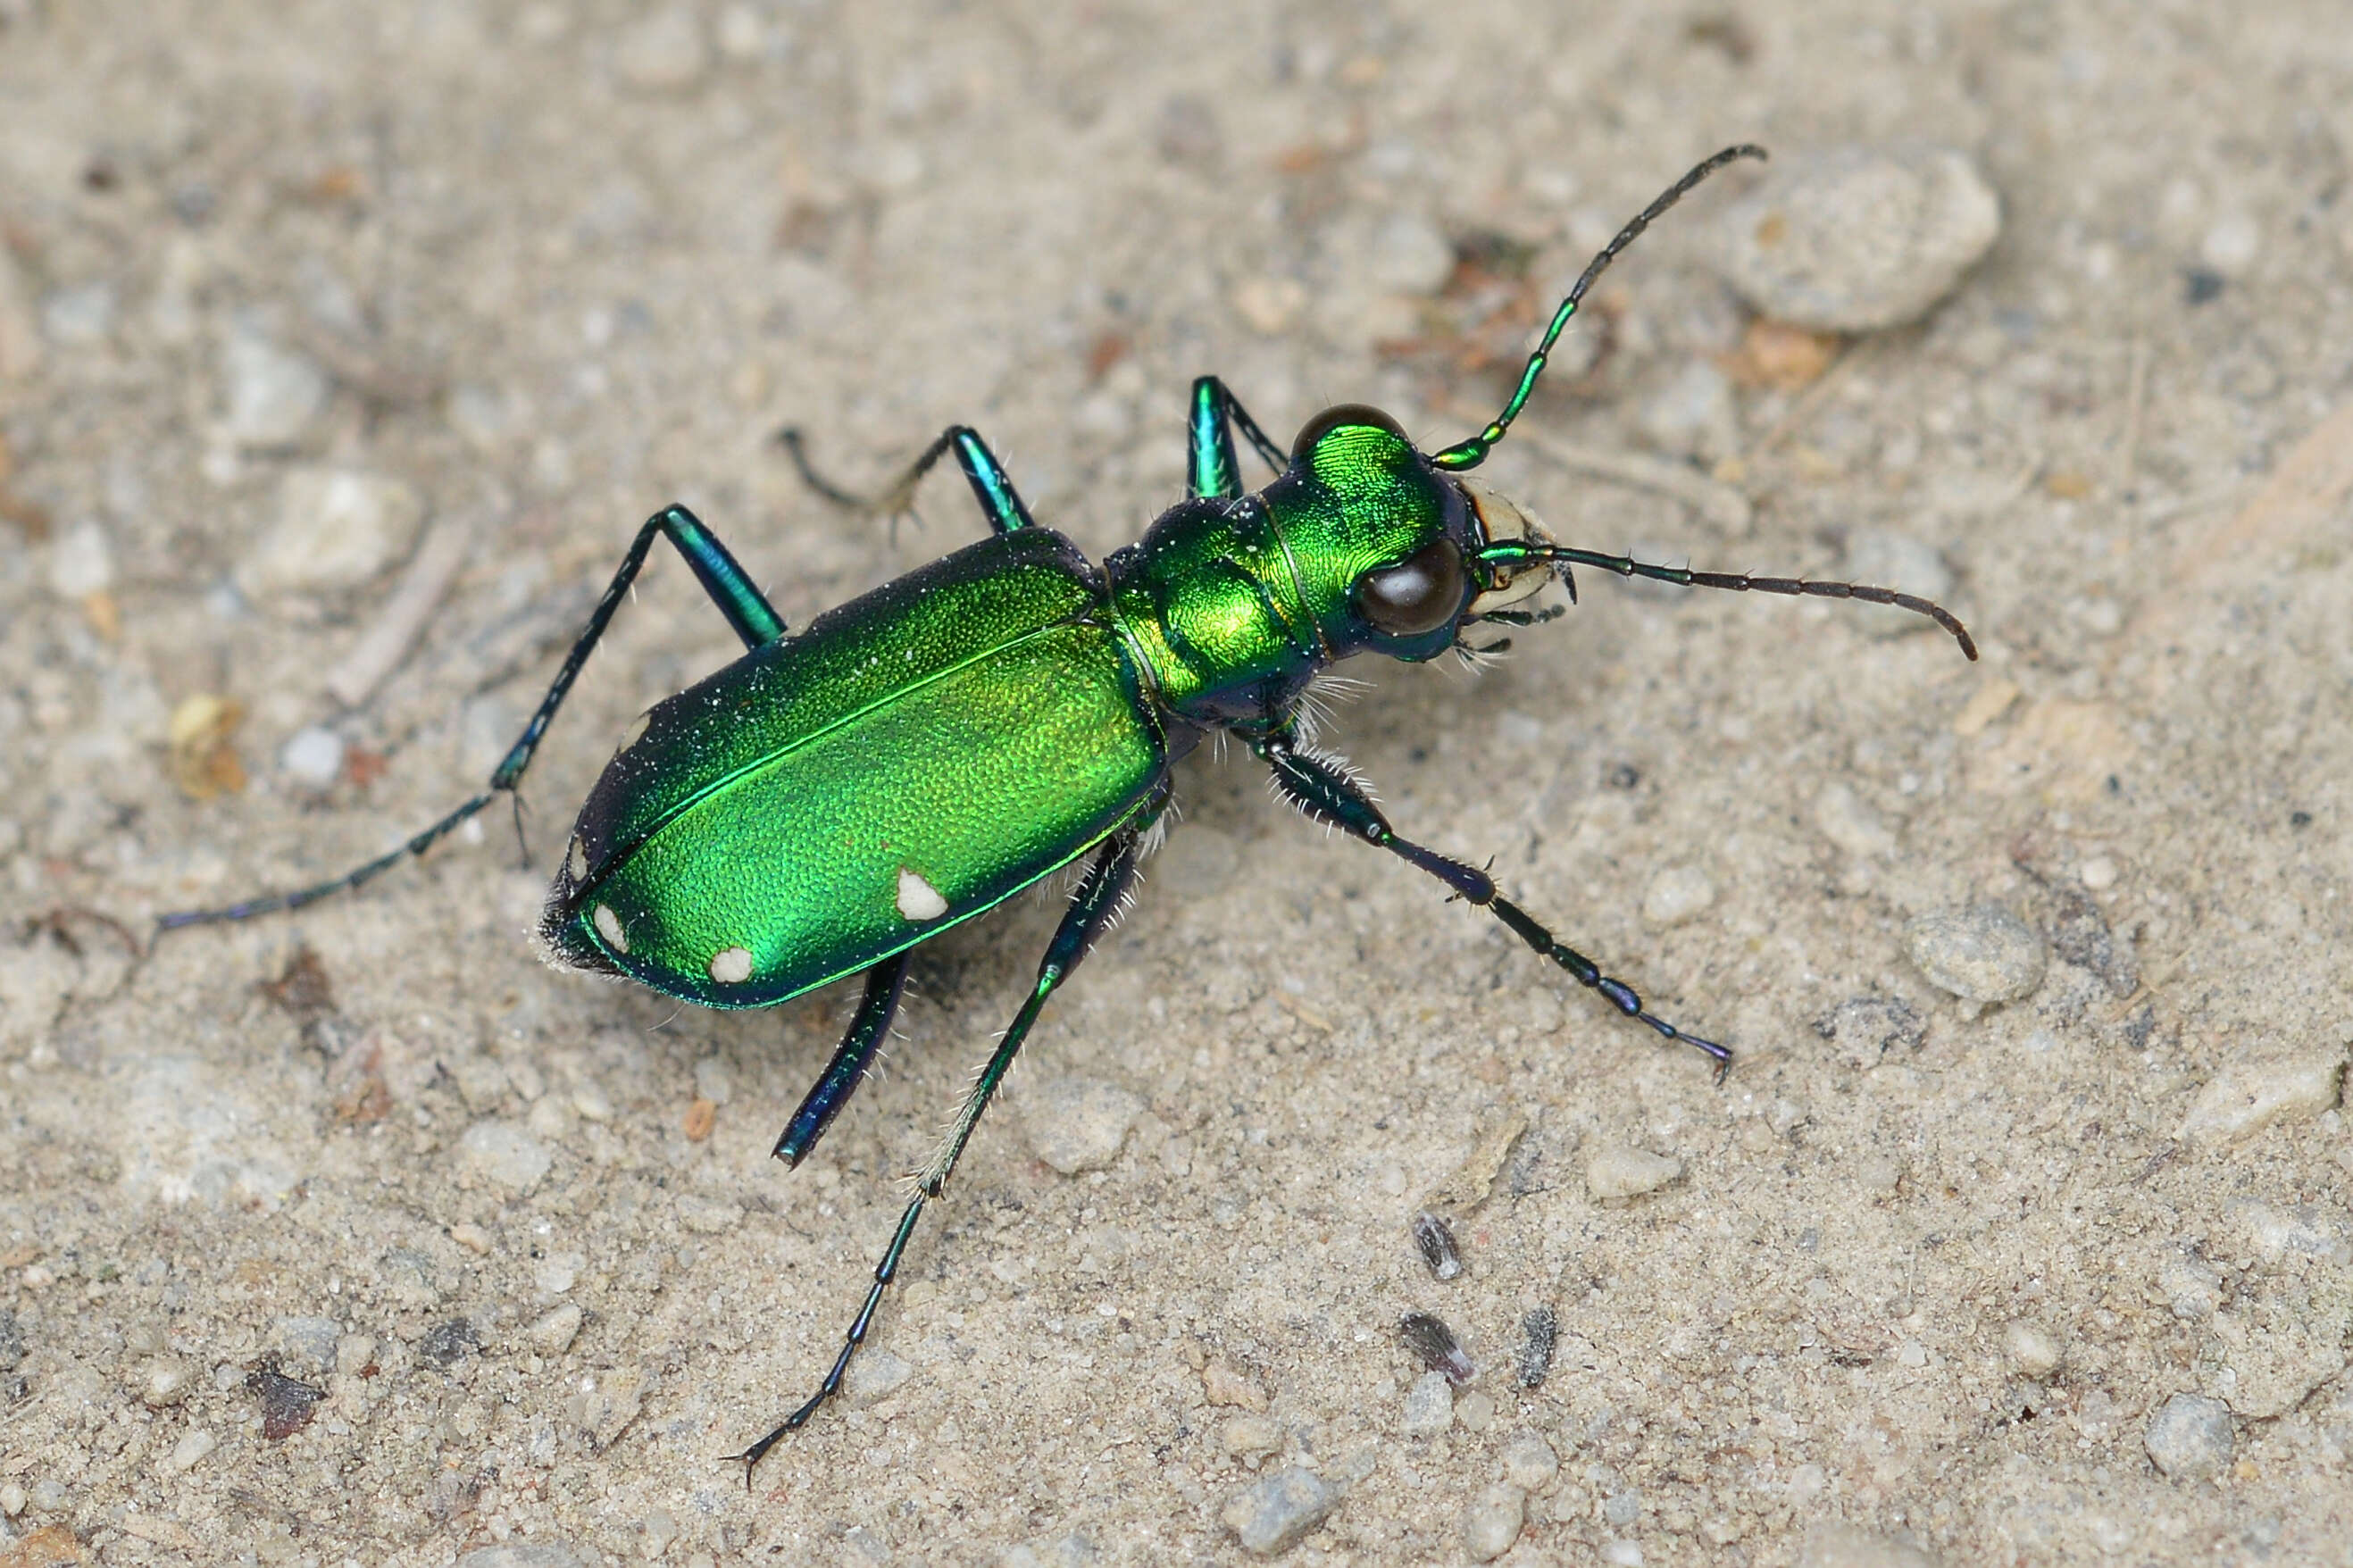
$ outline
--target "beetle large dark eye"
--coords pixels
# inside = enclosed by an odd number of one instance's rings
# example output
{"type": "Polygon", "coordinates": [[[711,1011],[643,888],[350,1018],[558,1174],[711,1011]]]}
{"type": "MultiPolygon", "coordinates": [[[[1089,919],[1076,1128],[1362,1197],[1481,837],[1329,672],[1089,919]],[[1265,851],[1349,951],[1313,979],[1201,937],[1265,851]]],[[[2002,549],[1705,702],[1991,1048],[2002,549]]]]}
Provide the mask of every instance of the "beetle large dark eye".
{"type": "Polygon", "coordinates": [[[1382,429],[1402,440],[1406,438],[1404,429],[1394,417],[1381,410],[1362,404],[1344,404],[1328,408],[1312,418],[1300,431],[1294,440],[1292,454],[1294,460],[1306,456],[1322,437],[1335,428],[1345,426],[1369,426],[1382,429]]]}
{"type": "Polygon", "coordinates": [[[1358,579],[1353,591],[1358,613],[1377,630],[1392,636],[1409,637],[1430,633],[1452,621],[1463,605],[1464,573],[1461,552],[1450,540],[1440,537],[1398,564],[1367,573],[1358,579]]]}

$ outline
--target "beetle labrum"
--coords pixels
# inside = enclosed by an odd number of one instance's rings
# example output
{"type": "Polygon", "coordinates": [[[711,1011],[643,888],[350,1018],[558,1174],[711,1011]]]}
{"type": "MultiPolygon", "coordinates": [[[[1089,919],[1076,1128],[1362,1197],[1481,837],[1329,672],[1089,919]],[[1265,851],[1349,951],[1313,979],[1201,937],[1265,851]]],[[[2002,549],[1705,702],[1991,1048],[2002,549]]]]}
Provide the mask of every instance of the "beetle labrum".
{"type": "MultiPolygon", "coordinates": [[[[747,648],[743,658],[650,710],[589,795],[547,897],[538,935],[555,964],[628,977],[677,998],[723,1009],[767,1006],[856,974],[865,989],[844,1038],[776,1142],[776,1157],[797,1165],[861,1081],[894,1017],[914,946],[1089,856],[1031,987],[915,1185],[835,1361],[815,1394],[738,1457],[749,1468],[838,1391],[928,1204],[938,1196],[1042,1008],[1119,911],[1170,800],[1172,763],[1212,731],[1230,732],[1270,768],[1276,790],[1304,814],[1418,867],[1636,1021],[1729,1066],[1727,1047],[1677,1028],[1500,891],[1487,871],[1398,836],[1348,764],[1302,736],[1302,697],[1333,662],[1366,651],[1421,662],[1460,647],[1472,626],[1525,626],[1556,615],[1517,607],[1579,565],[1682,585],[1863,599],[1933,616],[1975,658],[1968,631],[1940,605],[1881,587],[1687,571],[1557,544],[1512,501],[1467,474],[1482,463],[1524,407],[1558,337],[1598,277],[1651,223],[1718,168],[1763,151],[1742,144],[1704,161],[1630,222],[1588,265],[1556,310],[1501,414],[1475,436],[1425,455],[1388,414],[1353,404],[1325,410],[1280,449],[1215,376],[1193,384],[1188,421],[1188,497],[1097,566],[1060,533],[1037,526],[1004,469],[975,430],[950,426],[889,492],[901,501],[943,456],[955,457],[992,534],[822,616],[793,636],[722,543],[681,506],[647,521],[526,728],[481,792],[398,848],[332,881],[222,909],[164,916],[164,929],[291,910],[358,885],[434,844],[516,784],[658,536],[671,541],[747,648]],[[1278,474],[1256,492],[1242,489],[1236,433],[1278,474]]],[[[816,477],[790,432],[785,441],[813,487],[849,500],[816,477]]]]}

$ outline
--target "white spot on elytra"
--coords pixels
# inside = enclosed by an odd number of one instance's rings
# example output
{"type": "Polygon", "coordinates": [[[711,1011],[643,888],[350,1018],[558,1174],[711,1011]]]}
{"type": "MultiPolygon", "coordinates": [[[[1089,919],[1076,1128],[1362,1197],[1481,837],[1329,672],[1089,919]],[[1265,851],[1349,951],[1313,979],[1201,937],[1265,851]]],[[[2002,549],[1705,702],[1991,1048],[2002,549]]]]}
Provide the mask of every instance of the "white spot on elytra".
{"type": "Polygon", "coordinates": [[[746,947],[733,946],[716,952],[709,962],[708,970],[712,982],[723,984],[738,984],[749,978],[752,968],[752,956],[746,947]]]}
{"type": "Polygon", "coordinates": [[[567,861],[567,871],[570,880],[575,884],[586,882],[588,871],[585,841],[575,837],[571,845],[567,861]]]}
{"type": "Polygon", "coordinates": [[[629,950],[626,933],[617,916],[607,905],[600,903],[595,907],[592,917],[596,929],[609,947],[618,953],[627,954],[629,950]]]}
{"type": "Polygon", "coordinates": [[[948,903],[939,890],[914,870],[902,867],[898,875],[896,904],[901,914],[912,922],[936,919],[947,911],[948,903]]]}

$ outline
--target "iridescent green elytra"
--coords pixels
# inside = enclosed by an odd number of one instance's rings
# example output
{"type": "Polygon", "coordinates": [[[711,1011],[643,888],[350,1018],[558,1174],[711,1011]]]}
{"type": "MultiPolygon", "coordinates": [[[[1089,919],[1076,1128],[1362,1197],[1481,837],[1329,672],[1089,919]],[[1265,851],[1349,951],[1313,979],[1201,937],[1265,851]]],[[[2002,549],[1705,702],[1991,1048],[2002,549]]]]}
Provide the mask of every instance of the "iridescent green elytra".
{"type": "MultiPolygon", "coordinates": [[[[1883,588],[1686,571],[1556,544],[1514,503],[1469,478],[1525,406],[1551,348],[1596,278],[1655,218],[1724,163],[1762,153],[1742,145],[1703,163],[1629,224],[1588,266],[1556,310],[1502,413],[1475,437],[1425,455],[1388,415],[1356,405],[1327,409],[1279,450],[1216,377],[1195,382],[1188,425],[1189,498],[1098,566],[1034,520],[987,444],[964,426],[944,431],[877,504],[902,507],[934,463],[954,453],[993,534],[788,632],[727,551],[682,507],[647,521],[531,722],[482,792],[397,850],[328,884],[216,910],[164,917],[165,928],[296,907],[360,883],[435,842],[515,784],[659,535],[678,548],[748,648],[744,658],[650,710],[584,805],[542,917],[544,951],[558,963],[627,975],[669,995],[718,1007],[764,1007],[856,973],[866,990],[843,1041],[776,1142],[778,1158],[803,1159],[863,1077],[897,1009],[911,948],[1082,858],[1092,857],[1025,1002],[980,1073],[902,1216],[831,1369],[815,1394],[740,1457],[750,1466],[838,1390],[928,1201],[938,1195],[1044,1004],[1119,910],[1169,801],[1171,763],[1213,731],[1234,734],[1270,767],[1279,791],[1303,812],[1425,870],[1630,1017],[1728,1066],[1731,1052],[1650,1014],[1634,989],[1558,941],[1477,868],[1398,837],[1346,763],[1307,744],[1302,699],[1332,663],[1366,651],[1415,662],[1472,647],[1473,627],[1533,626],[1560,613],[1515,607],[1579,564],[1686,585],[1868,599],[1932,616],[1975,658],[1967,632],[1942,607],[1883,588]],[[1279,477],[1246,494],[1238,471],[1237,430],[1279,477]]],[[[796,433],[784,441],[810,485],[834,500],[860,504],[811,472],[796,433]]]]}

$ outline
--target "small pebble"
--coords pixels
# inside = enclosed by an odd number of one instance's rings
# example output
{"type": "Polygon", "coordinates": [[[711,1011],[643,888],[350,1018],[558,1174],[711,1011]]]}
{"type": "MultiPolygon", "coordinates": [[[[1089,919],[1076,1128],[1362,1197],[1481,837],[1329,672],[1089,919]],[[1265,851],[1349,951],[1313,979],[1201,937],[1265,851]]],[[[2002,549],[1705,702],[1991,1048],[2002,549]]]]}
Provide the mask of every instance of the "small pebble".
{"type": "Polygon", "coordinates": [[[292,1375],[305,1377],[322,1376],[335,1366],[337,1346],[342,1334],[342,1326],[332,1319],[311,1316],[289,1316],[279,1319],[273,1326],[273,1342],[282,1370],[292,1375]]]}
{"type": "Polygon", "coordinates": [[[1883,1195],[1897,1192],[1906,1168],[1900,1159],[1882,1153],[1871,1153],[1861,1158],[1856,1164],[1856,1183],[1862,1191],[1883,1195]]]}
{"type": "Polygon", "coordinates": [[[1987,903],[1933,911],[1916,917],[1906,931],[1906,947],[1912,962],[1924,976],[1943,990],[1977,1003],[2009,1003],[2031,994],[2042,982],[2048,958],[2042,938],[2014,912],[2000,903],[1987,903]]]}
{"type": "Polygon", "coordinates": [[[231,337],[222,351],[221,369],[227,408],[226,433],[232,441],[247,447],[277,448],[296,444],[326,405],[332,387],[327,374],[309,357],[248,332],[231,337]]]}
{"type": "Polygon", "coordinates": [[[1519,1435],[1507,1446],[1502,1458],[1504,1479],[1509,1485],[1525,1493],[1538,1493],[1552,1483],[1559,1469],[1557,1455],[1548,1441],[1537,1433],[1526,1432],[1519,1435]]]}
{"type": "Polygon", "coordinates": [[[78,604],[92,595],[108,591],[116,580],[113,552],[106,529],[94,519],[76,523],[62,533],[51,547],[48,572],[49,590],[60,599],[78,604]]]}
{"type": "Polygon", "coordinates": [[[470,1223],[462,1222],[450,1227],[449,1234],[453,1241],[478,1256],[488,1256],[494,1247],[494,1239],[484,1227],[470,1223]]]}
{"type": "Polygon", "coordinates": [[[1220,1517],[1246,1550],[1259,1556],[1274,1556],[1289,1549],[1319,1526],[1338,1504],[1341,1493],[1309,1469],[1291,1466],[1239,1491],[1228,1502],[1220,1517]]]}
{"type": "Polygon", "coordinates": [[[112,332],[117,303],[113,287],[102,281],[93,281],[56,289],[43,300],[41,310],[43,331],[52,342],[70,348],[102,342],[112,332]]]}
{"type": "Polygon", "coordinates": [[[164,1460],[164,1467],[170,1473],[184,1474],[200,1463],[218,1447],[217,1439],[206,1427],[192,1428],[179,1439],[164,1460]]]}
{"type": "Polygon", "coordinates": [[[1590,1194],[1598,1200],[1623,1199],[1654,1191],[1680,1178],[1685,1170],[1682,1161],[1625,1145],[1612,1144],[1597,1151],[1587,1166],[1587,1180],[1590,1194]]]}
{"type": "Polygon", "coordinates": [[[459,1139],[459,1151],[461,1163],[474,1173],[518,1193],[527,1192],[537,1185],[552,1168],[553,1159],[547,1149],[521,1126],[487,1118],[470,1126],[459,1139]]]}
{"type": "Polygon", "coordinates": [[[648,1514],[641,1525],[641,1543],[643,1553],[648,1559],[657,1559],[663,1555],[681,1532],[674,1518],[668,1510],[657,1510],[648,1514]]]}
{"type": "Polygon", "coordinates": [[[850,1363],[845,1382],[847,1389],[854,1403],[868,1403],[881,1398],[902,1385],[913,1376],[915,1370],[912,1363],[884,1349],[870,1347],[850,1363]]]}
{"type": "Polygon", "coordinates": [[[1897,839],[1875,811],[1844,784],[1831,784],[1817,795],[1814,810],[1815,823],[1831,843],[1848,854],[1861,858],[1885,856],[1894,849],[1897,839]]]}
{"type": "Polygon", "coordinates": [[[2222,217],[2208,229],[2200,241],[2200,257],[2203,264],[2226,279],[2242,279],[2249,273],[2262,252],[2262,232],[2254,218],[2243,213],[2232,213],[2222,217]]]}
{"type": "Polygon", "coordinates": [[[14,1480],[0,1483],[0,1512],[10,1518],[18,1517],[24,1512],[29,1500],[28,1495],[23,1486],[14,1480]]]}
{"type": "Polygon", "coordinates": [[[1035,1084],[1021,1097],[1021,1115],[1034,1154],[1061,1174],[1070,1175],[1107,1166],[1118,1154],[1131,1125],[1145,1107],[1138,1097],[1114,1085],[1085,1077],[1067,1076],[1035,1084]]]}
{"type": "Polygon", "coordinates": [[[1936,1568],[1936,1560],[1924,1551],[1903,1541],[1836,1521],[1819,1523],[1805,1538],[1797,1559],[1800,1568],[1936,1568]]]}
{"type": "Polygon", "coordinates": [[[1520,1386],[1527,1390],[1540,1386],[1548,1375],[1557,1339],[1558,1324],[1556,1313],[1549,1306],[1532,1310],[1523,1318],[1523,1342],[1515,1365],[1515,1375],[1520,1386]]]}
{"type": "Polygon", "coordinates": [[[1238,1457],[1255,1458],[1272,1452],[1282,1446],[1281,1428],[1270,1416],[1257,1414],[1245,1414],[1230,1417],[1221,1428],[1220,1441],[1225,1452],[1238,1457]]]}
{"type": "Polygon", "coordinates": [[[1444,1373],[1432,1371],[1419,1378],[1406,1394],[1401,1426],[1404,1436],[1410,1437],[1432,1437],[1442,1435],[1453,1423],[1452,1385],[1444,1373]]]}
{"type": "Polygon", "coordinates": [[[2200,1259],[2188,1256],[2178,1256],[2168,1260],[2159,1276],[2159,1288],[2175,1317],[2186,1321],[2198,1321],[2212,1316],[2219,1309],[2222,1297],[2222,1280],[2221,1272],[2200,1259]]]}
{"type": "Polygon", "coordinates": [[[141,1384],[141,1399],[150,1407],[164,1408],[177,1405],[185,1398],[194,1379],[193,1371],[186,1363],[172,1357],[155,1357],[145,1365],[141,1384]]]}
{"type": "Polygon", "coordinates": [[[277,521],[238,571],[238,586],[252,595],[349,589],[372,580],[406,552],[424,516],[424,504],[415,491],[398,479],[352,469],[298,468],[288,471],[280,484],[277,521]]]}
{"type": "Polygon", "coordinates": [[[1760,315],[1816,331],[1870,331],[1917,320],[1942,300],[1998,237],[2001,225],[2000,199],[1966,156],[1948,149],[1842,146],[1779,160],[1752,192],[1732,205],[1725,214],[1721,268],[1727,281],[1760,315]]]}
{"type": "Polygon", "coordinates": [[[1630,1540],[1614,1539],[1604,1542],[1599,1552],[1600,1560],[1613,1568],[1642,1568],[1645,1559],[1640,1544],[1630,1540]]]}
{"type": "Polygon", "coordinates": [[[326,727],[314,725],[297,731],[281,747],[279,757],[280,769],[290,781],[311,790],[326,790],[342,776],[347,748],[343,737],[326,727]]]}
{"type": "Polygon", "coordinates": [[[2061,1365],[2063,1352],[2059,1341],[2045,1325],[2028,1320],[2020,1320],[2009,1325],[2004,1337],[2005,1352],[2013,1365],[2025,1376],[2040,1381],[2048,1378],[2061,1365]]]}
{"type": "Polygon", "coordinates": [[[1467,1430],[1474,1433],[1484,1432],[1493,1425],[1495,1414],[1495,1405],[1492,1396],[1482,1391],[1473,1391],[1458,1401],[1455,1409],[1456,1420],[1467,1430]]]}
{"type": "MultiPolygon", "coordinates": [[[[1956,582],[1948,563],[1935,547],[1906,533],[1886,529],[1857,528],[1847,535],[1841,568],[1848,582],[1898,590],[1940,604],[1950,598],[1956,582]]],[[[1841,617],[1874,638],[1888,638],[1936,632],[1936,624],[1926,616],[1896,606],[1852,604],[1841,607],[1841,617]]]]}
{"type": "Polygon", "coordinates": [[[720,1235],[733,1230],[740,1224],[744,1210],[733,1199],[688,1194],[678,1200],[679,1218],[685,1229],[697,1235],[720,1235]]]}
{"type": "Polygon", "coordinates": [[[1222,1358],[1213,1358],[1201,1369],[1205,1397],[1214,1405],[1263,1412],[1270,1406],[1267,1395],[1254,1380],[1233,1367],[1222,1358]]]}
{"type": "Polygon", "coordinates": [[[1464,1547],[1474,1561],[1489,1562],[1507,1552],[1518,1539],[1525,1522],[1525,1495],[1520,1488],[1501,1484],[1485,1489],[1466,1511],[1461,1531],[1464,1547]]]}
{"type": "Polygon", "coordinates": [[[691,88],[702,79],[711,64],[710,46],[696,15],[683,6],[659,11],[621,30],[615,41],[615,67],[625,84],[647,92],[680,92],[691,88]]]}
{"type": "Polygon", "coordinates": [[[1666,868],[1653,878],[1644,896],[1641,912],[1646,923],[1665,928],[1683,922],[1706,910],[1715,900],[1716,889],[1704,869],[1693,864],[1666,868]]]}
{"type": "Polygon", "coordinates": [[[1740,446],[1740,429],[1730,379],[1712,362],[1704,358],[1690,359],[1641,405],[1637,425],[1646,440],[1660,452],[1711,463],[1734,455],[1740,446]]]}
{"type": "Polygon", "coordinates": [[[565,1303],[545,1313],[532,1322],[524,1331],[525,1341],[540,1354],[551,1356],[561,1354],[570,1347],[583,1324],[585,1313],[577,1304],[565,1303]]]}
{"type": "Polygon", "coordinates": [[[2234,1432],[2230,1410],[2221,1401],[2187,1393],[2176,1394],[2149,1421],[2144,1438],[2146,1449],[2159,1470],[2175,1479],[2191,1479],[2217,1474],[2228,1465],[2233,1450],[2234,1432]]]}
{"type": "Polygon", "coordinates": [[[508,1543],[478,1548],[459,1558],[453,1568],[586,1568],[586,1560],[569,1547],[558,1542],[535,1542],[528,1543],[508,1543]]]}
{"type": "Polygon", "coordinates": [[[2251,1137],[2275,1122],[2311,1120],[2337,1105],[2346,1065],[2345,1051],[2337,1048],[2267,1061],[2232,1063],[2224,1067],[2196,1098],[2176,1134],[2185,1142],[2221,1144],[2251,1137]]]}
{"type": "Polygon", "coordinates": [[[732,1098],[732,1079],[724,1058],[713,1056],[702,1058],[694,1066],[694,1080],[698,1095],[721,1106],[726,1105],[732,1098]]]}
{"type": "Polygon", "coordinates": [[[2114,859],[2102,856],[2086,860],[2078,870],[2079,879],[2086,889],[2095,892],[2105,890],[2116,884],[2119,874],[2114,859]]]}
{"type": "Polygon", "coordinates": [[[374,1335],[366,1333],[348,1333],[337,1342],[334,1364],[336,1373],[348,1376],[363,1375],[375,1360],[378,1345],[374,1335]]]}

